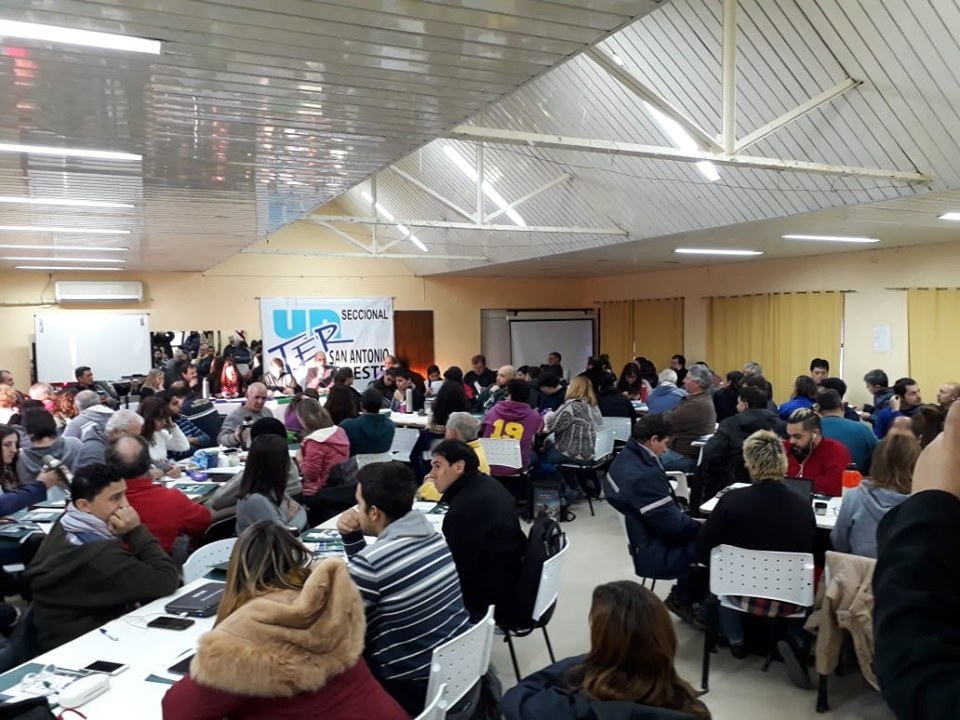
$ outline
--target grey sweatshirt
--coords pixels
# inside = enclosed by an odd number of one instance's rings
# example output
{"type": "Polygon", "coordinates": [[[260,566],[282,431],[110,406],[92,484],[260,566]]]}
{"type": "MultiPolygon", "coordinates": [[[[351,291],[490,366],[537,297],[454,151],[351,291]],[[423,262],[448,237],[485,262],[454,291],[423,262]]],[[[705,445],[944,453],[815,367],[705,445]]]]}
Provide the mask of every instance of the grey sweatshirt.
{"type": "Polygon", "coordinates": [[[238,535],[248,527],[262,520],[271,520],[281,525],[297,527],[301,531],[305,529],[307,522],[306,512],[302,506],[292,519],[288,519],[288,510],[291,499],[285,495],[280,506],[276,505],[266,496],[256,493],[239,500],[237,504],[236,529],[238,535]]]}
{"type": "Polygon", "coordinates": [[[41,470],[43,457],[49,455],[60,460],[69,468],[73,469],[77,458],[82,447],[82,443],[80,439],[72,437],[59,437],[53,444],[47,447],[31,447],[20,451],[17,466],[17,474],[21,483],[27,483],[35,481],[41,470]]]}
{"type": "Polygon", "coordinates": [[[834,549],[839,552],[848,553],[873,558],[877,558],[877,526],[886,513],[906,500],[910,496],[887,489],[873,486],[867,478],[859,486],[844,496],[838,516],[830,537],[834,549]]]}

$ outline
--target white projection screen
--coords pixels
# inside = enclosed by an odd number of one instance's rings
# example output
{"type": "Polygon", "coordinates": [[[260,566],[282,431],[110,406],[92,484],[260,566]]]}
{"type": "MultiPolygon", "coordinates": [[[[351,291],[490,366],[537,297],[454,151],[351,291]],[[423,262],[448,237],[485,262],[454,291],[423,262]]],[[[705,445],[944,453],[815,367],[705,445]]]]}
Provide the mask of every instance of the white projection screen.
{"type": "Polygon", "coordinates": [[[533,320],[510,319],[511,356],[512,364],[516,367],[523,365],[538,365],[545,363],[548,352],[557,351],[562,354],[562,366],[568,379],[585,370],[586,360],[593,354],[594,342],[594,322],[591,318],[579,319],[533,320]]]}

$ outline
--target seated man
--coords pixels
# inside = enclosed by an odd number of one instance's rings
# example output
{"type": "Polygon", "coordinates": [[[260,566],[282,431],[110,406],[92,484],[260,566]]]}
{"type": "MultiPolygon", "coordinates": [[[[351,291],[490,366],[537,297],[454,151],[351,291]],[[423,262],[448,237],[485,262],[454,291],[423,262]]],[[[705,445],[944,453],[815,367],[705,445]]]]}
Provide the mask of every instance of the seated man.
{"type": "Polygon", "coordinates": [[[445,429],[444,440],[458,440],[468,445],[477,454],[479,471],[483,474],[490,475],[491,469],[484,448],[479,441],[480,423],[473,415],[467,412],[459,411],[450,414],[445,429]]]}
{"type": "Polygon", "coordinates": [[[367,623],[364,655],[373,674],[407,712],[416,717],[423,710],[434,648],[469,629],[470,617],[464,605],[455,563],[443,535],[413,506],[415,483],[412,472],[400,462],[366,464],[360,471],[356,492],[357,506],[341,514],[337,524],[350,560],[349,571],[363,598],[367,623]],[[376,543],[367,545],[364,535],[376,537],[376,543]]]}
{"type": "Polygon", "coordinates": [[[951,406],[960,398],[960,383],[953,381],[948,381],[942,385],[938,390],[937,399],[937,406],[945,418],[951,406]]]}
{"type": "Polygon", "coordinates": [[[409,370],[403,367],[395,366],[389,370],[388,374],[393,376],[395,388],[390,408],[396,412],[402,408],[408,413],[416,413],[424,408],[425,400],[424,392],[417,388],[414,382],[413,377],[409,370]],[[407,408],[407,389],[412,391],[412,406],[407,408]]]}
{"type": "Polygon", "coordinates": [[[814,480],[814,491],[831,496],[840,496],[842,492],[842,473],[852,461],[849,450],[840,442],[823,436],[821,418],[812,409],[798,409],[791,414],[787,424],[787,440],[783,441],[788,463],[787,476],[814,480]]]}
{"type": "Polygon", "coordinates": [[[545,411],[554,411],[558,410],[565,400],[565,395],[566,391],[557,375],[550,371],[546,371],[539,374],[537,388],[539,395],[537,409],[542,412],[545,411]]]}
{"type": "Polygon", "coordinates": [[[62,434],[65,437],[82,438],[84,430],[93,425],[102,428],[114,410],[102,403],[99,395],[91,390],[84,390],[77,393],[74,400],[78,415],[70,420],[65,427],[62,434]]]}
{"type": "Polygon", "coordinates": [[[268,392],[272,395],[293,395],[299,391],[299,386],[293,375],[287,371],[286,366],[282,358],[277,357],[272,359],[266,372],[261,376],[260,380],[267,388],[268,392]]]}
{"type": "Polygon", "coordinates": [[[516,371],[514,366],[506,365],[499,368],[494,384],[488,387],[484,388],[473,404],[475,412],[479,414],[484,415],[497,403],[506,398],[507,394],[507,384],[512,380],[516,378],[516,371]]]}
{"type": "Polygon", "coordinates": [[[894,385],[894,395],[889,401],[887,407],[874,414],[874,431],[878,439],[883,439],[889,430],[895,419],[899,417],[905,417],[912,418],[920,409],[923,403],[918,383],[912,378],[905,377],[897,380],[894,385]]]}
{"type": "Polygon", "coordinates": [[[230,448],[240,447],[241,441],[241,427],[248,418],[254,422],[264,417],[273,417],[272,412],[264,407],[267,397],[267,387],[261,383],[257,382],[252,384],[248,387],[245,403],[225,417],[219,434],[218,441],[220,445],[230,448]]]}
{"type": "Polygon", "coordinates": [[[181,380],[176,382],[170,387],[170,391],[175,393],[182,398],[180,415],[189,421],[211,439],[211,445],[215,445],[221,429],[223,420],[210,399],[203,397],[201,393],[188,385],[186,381],[181,380]]]}
{"type": "MultiPolygon", "coordinates": [[[[645,578],[683,578],[688,575],[694,556],[694,543],[700,524],[681,510],[660,460],[669,447],[673,434],[673,427],[663,414],[648,414],[636,423],[630,439],[611,465],[604,481],[604,490],[609,503],[624,516],[631,554],[637,576],[645,578]]],[[[668,609],[689,621],[693,620],[692,597],[687,583],[682,581],[675,586],[667,600],[668,609]]]]}
{"type": "Polygon", "coordinates": [[[837,440],[847,447],[853,461],[862,474],[868,475],[871,464],[871,458],[878,441],[869,426],[858,420],[854,421],[845,418],[840,395],[833,389],[825,389],[818,392],[817,403],[821,419],[821,425],[824,437],[837,440]]]}
{"type": "Polygon", "coordinates": [[[864,420],[874,424],[876,415],[887,407],[894,395],[894,390],[890,388],[887,374],[881,369],[874,369],[865,374],[863,378],[866,390],[873,396],[873,405],[865,405],[860,417],[864,420]]]}
{"type": "Polygon", "coordinates": [[[211,447],[215,444],[215,439],[206,434],[201,428],[183,415],[182,407],[184,401],[190,392],[187,388],[181,388],[177,382],[178,389],[164,392],[160,396],[167,399],[168,407],[171,418],[187,439],[189,445],[189,449],[181,452],[169,451],[168,456],[173,459],[184,459],[192,456],[197,449],[211,447]]]}
{"type": "MultiPolygon", "coordinates": [[[[660,371],[658,375],[658,384],[647,397],[648,413],[666,413],[675,408],[688,394],[686,390],[677,386],[678,381],[678,373],[669,368],[660,371]]],[[[684,368],[684,379],[689,371],[684,368]]]]}
{"type": "Polygon", "coordinates": [[[44,541],[25,573],[33,594],[33,616],[40,651],[48,651],[102,625],[141,604],[175,592],[180,584],[177,568],[125,499],[125,483],[114,470],[104,465],[98,464],[79,468],[71,484],[71,503],[44,541]]]}
{"type": "MultiPolygon", "coordinates": [[[[507,383],[505,399],[493,405],[482,422],[482,436],[486,438],[519,440],[520,444],[522,467],[527,468],[532,463],[533,447],[537,435],[543,428],[543,420],[541,415],[528,404],[530,384],[516,377],[507,383]]],[[[492,471],[494,475],[515,475],[517,471],[498,466],[493,466],[492,471]]]]}
{"type": "Polygon", "coordinates": [[[383,453],[389,452],[392,446],[396,427],[387,414],[379,413],[383,403],[382,393],[370,386],[361,396],[361,414],[355,418],[349,418],[342,421],[340,426],[346,433],[350,443],[350,455],[383,453]]]}
{"type": "Polygon", "coordinates": [[[479,394],[479,391],[494,384],[496,378],[496,374],[486,366],[486,360],[483,355],[477,354],[471,360],[472,370],[467,372],[463,380],[464,384],[473,389],[475,394],[479,394]],[[479,385],[479,390],[475,387],[479,385]]]}
{"type": "Polygon", "coordinates": [[[82,445],[74,464],[77,468],[104,462],[106,447],[109,442],[125,435],[135,436],[140,434],[143,422],[142,418],[135,411],[128,409],[120,409],[111,415],[105,426],[93,425],[85,430],[82,439],[82,445]]]}
{"type": "Polygon", "coordinates": [[[195,538],[201,537],[212,522],[210,511],[204,506],[194,502],[178,490],[165,488],[154,483],[149,474],[150,466],[149,447],[141,436],[123,436],[108,444],[105,454],[106,463],[125,483],[126,499],[142,518],[142,522],[158,541],[165,552],[170,553],[177,537],[182,534],[195,538]]]}
{"type": "MultiPolygon", "coordinates": [[[[760,430],[749,436],[743,444],[744,462],[753,483],[751,487],[731,491],[722,496],[697,537],[695,546],[697,562],[709,564],[711,549],[723,544],[758,551],[813,553],[817,525],[811,504],[781,482],[787,472],[787,459],[782,442],[774,432],[760,430]]],[[[742,658],[746,656],[744,645],[743,612],[720,607],[721,625],[735,657],[742,658]]],[[[781,642],[778,646],[788,664],[791,680],[802,666],[792,645],[781,642]]],[[[747,610],[752,607],[751,598],[737,598],[738,603],[747,610]]],[[[782,614],[791,614],[800,608],[781,608],[782,614]]],[[[799,682],[809,686],[809,679],[799,682]]]]}
{"type": "Polygon", "coordinates": [[[665,414],[664,418],[673,428],[673,447],[663,454],[660,461],[665,469],[691,473],[695,471],[700,451],[699,447],[695,447],[691,444],[703,436],[713,434],[716,426],[716,410],[709,390],[712,386],[712,375],[704,366],[696,364],[690,367],[684,381],[684,387],[688,394],[674,409],[665,414]]]}
{"type": "Polygon", "coordinates": [[[166,387],[171,388],[176,382],[183,382],[189,390],[199,390],[200,383],[197,368],[189,358],[185,358],[175,362],[173,366],[172,381],[166,387]]]}
{"type": "Polygon", "coordinates": [[[323,390],[333,383],[335,373],[337,368],[332,366],[328,366],[326,360],[326,353],[321,350],[316,353],[314,357],[314,361],[308,370],[304,378],[303,384],[305,389],[323,390]]]}
{"type": "Polygon", "coordinates": [[[819,382],[821,390],[835,390],[842,400],[843,418],[857,422],[861,421],[861,415],[856,409],[848,404],[844,399],[847,392],[847,384],[841,378],[833,377],[828,377],[819,382]]]}
{"type": "Polygon", "coordinates": [[[443,521],[443,532],[457,567],[464,603],[474,623],[482,618],[490,605],[495,605],[498,622],[510,625],[514,619],[513,600],[517,587],[522,560],[526,550],[526,539],[514,509],[514,499],[508,490],[497,481],[479,472],[477,456],[464,442],[445,439],[432,449],[432,463],[429,478],[443,495],[443,500],[449,507],[443,521]]]}
{"type": "Polygon", "coordinates": [[[86,366],[81,366],[75,369],[75,376],[76,382],[73,387],[77,390],[78,393],[84,390],[91,390],[97,393],[102,403],[114,409],[119,408],[119,397],[110,383],[95,381],[93,373],[90,367],[86,366]]]}

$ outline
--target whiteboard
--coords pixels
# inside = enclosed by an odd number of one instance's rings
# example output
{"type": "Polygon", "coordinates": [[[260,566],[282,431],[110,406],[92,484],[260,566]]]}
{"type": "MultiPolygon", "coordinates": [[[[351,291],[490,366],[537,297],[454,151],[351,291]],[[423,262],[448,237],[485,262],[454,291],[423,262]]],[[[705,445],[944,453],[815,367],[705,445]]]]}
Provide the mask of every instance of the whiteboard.
{"type": "Polygon", "coordinates": [[[587,359],[593,354],[594,342],[594,323],[592,319],[537,320],[516,320],[510,319],[511,354],[512,364],[516,367],[523,365],[539,365],[546,362],[547,355],[553,351],[560,351],[562,358],[562,365],[568,379],[585,370],[587,359]]]}
{"type": "Polygon", "coordinates": [[[36,369],[38,380],[45,383],[75,382],[74,370],[80,366],[91,366],[96,380],[117,381],[126,376],[146,373],[151,367],[152,358],[149,325],[149,315],[141,313],[91,312],[66,311],[52,314],[34,316],[36,369]]]}

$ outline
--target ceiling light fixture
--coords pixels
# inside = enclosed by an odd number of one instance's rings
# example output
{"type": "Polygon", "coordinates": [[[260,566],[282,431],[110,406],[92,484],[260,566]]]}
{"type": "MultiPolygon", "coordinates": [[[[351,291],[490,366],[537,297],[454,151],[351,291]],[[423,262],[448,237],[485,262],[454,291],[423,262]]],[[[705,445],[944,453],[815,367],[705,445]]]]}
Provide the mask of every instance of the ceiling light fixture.
{"type": "Polygon", "coordinates": [[[19,232],[39,232],[58,233],[81,234],[104,235],[129,235],[131,230],[120,230],[96,228],[83,228],[51,226],[24,226],[0,225],[0,231],[19,232]]]}
{"type": "Polygon", "coordinates": [[[142,155],[122,152],[110,151],[35,145],[16,143],[0,143],[0,152],[13,153],[22,153],[40,155],[123,161],[142,161],[142,155]]]}
{"type": "Polygon", "coordinates": [[[678,248],[673,251],[678,254],[709,255],[738,256],[753,256],[762,255],[763,251],[748,250],[714,249],[706,248],[678,248]]]}
{"type": "Polygon", "coordinates": [[[59,266],[35,265],[15,266],[14,269],[23,270],[37,270],[60,271],[91,271],[112,272],[124,270],[123,268],[107,267],[81,267],[59,266]]]}
{"type": "Polygon", "coordinates": [[[130,247],[98,247],[76,246],[64,246],[12,244],[0,244],[0,249],[17,250],[67,251],[98,252],[118,252],[129,251],[130,247]]]}
{"type": "MultiPolygon", "coordinates": [[[[483,185],[484,195],[497,205],[516,225],[523,227],[527,226],[526,222],[494,188],[489,181],[484,180],[483,185]]],[[[444,145],[443,152],[463,174],[467,176],[472,182],[476,183],[478,179],[477,171],[456,149],[449,145],[444,145]]]]}
{"type": "Polygon", "coordinates": [[[97,48],[135,52],[157,55],[161,53],[161,41],[110,33],[90,31],[58,26],[8,20],[0,20],[0,37],[36,40],[97,48]]]}
{"type": "MultiPolygon", "coordinates": [[[[686,151],[698,151],[703,150],[688,132],[675,121],[664,114],[648,103],[643,102],[647,111],[677,148],[686,151]]],[[[700,161],[695,164],[698,170],[704,178],[711,182],[719,181],[721,177],[715,165],[709,161],[700,161]]]]}
{"type": "Polygon", "coordinates": [[[943,220],[952,221],[960,221],[960,212],[956,211],[947,212],[939,216],[939,219],[943,220]]]}
{"type": "MultiPolygon", "coordinates": [[[[404,239],[408,239],[417,247],[424,252],[428,252],[428,248],[416,235],[411,232],[407,226],[400,224],[395,225],[404,235],[404,239]]],[[[387,220],[391,222],[396,218],[378,202],[376,204],[377,211],[384,216],[387,220]]],[[[367,202],[373,203],[373,196],[368,192],[363,190],[362,195],[367,202]]]]}
{"type": "Polygon", "coordinates": [[[0,196],[0,203],[45,206],[72,207],[107,208],[131,208],[136,207],[131,203],[127,203],[91,200],[48,198],[33,198],[10,196],[0,196]]]}
{"type": "Polygon", "coordinates": [[[125,259],[73,257],[66,258],[56,257],[58,258],[42,257],[20,256],[0,256],[0,260],[7,261],[18,261],[41,262],[53,260],[57,262],[83,262],[113,264],[123,264],[127,262],[125,259]]]}
{"type": "Polygon", "coordinates": [[[845,236],[817,235],[799,234],[790,234],[788,235],[783,235],[781,239],[790,240],[815,241],[837,242],[856,243],[864,244],[881,242],[876,238],[845,236]]]}

